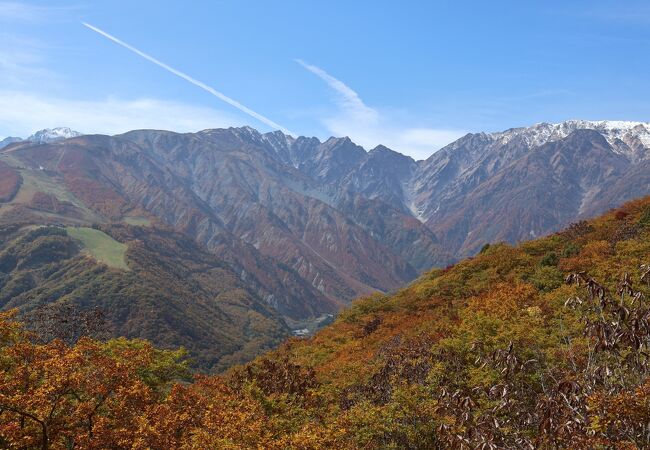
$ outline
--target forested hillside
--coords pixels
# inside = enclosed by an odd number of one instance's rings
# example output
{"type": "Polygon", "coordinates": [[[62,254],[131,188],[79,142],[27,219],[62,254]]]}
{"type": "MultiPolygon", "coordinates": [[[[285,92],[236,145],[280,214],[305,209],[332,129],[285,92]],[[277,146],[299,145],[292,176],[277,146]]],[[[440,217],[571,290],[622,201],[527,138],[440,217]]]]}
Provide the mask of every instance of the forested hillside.
{"type": "Polygon", "coordinates": [[[44,342],[26,333],[10,314],[3,314],[0,330],[0,443],[11,448],[155,448],[284,449],[367,448],[372,449],[495,448],[646,448],[650,439],[650,368],[648,364],[650,340],[650,198],[629,203],[595,220],[573,224],[562,232],[514,247],[504,244],[486,245],[480,253],[451,267],[430,271],[408,287],[392,295],[376,295],[362,299],[340,314],[336,322],[309,339],[292,339],[277,350],[217,377],[198,376],[192,384],[175,382],[185,371],[181,353],[155,351],[147,342],[122,340],[102,342],[84,338],[70,345],[58,340],[44,342]]]}
{"type": "Polygon", "coordinates": [[[17,223],[0,227],[0,309],[17,309],[27,324],[47,322],[69,311],[73,317],[95,311],[102,316],[102,333],[106,336],[148,339],[161,348],[176,348],[181,345],[189,351],[193,368],[221,370],[233,364],[246,362],[265,350],[273,348],[289,335],[289,329],[276,311],[243,285],[236,273],[220,259],[200,248],[194,241],[179,233],[168,229],[115,224],[94,228],[25,225],[17,223]]]}

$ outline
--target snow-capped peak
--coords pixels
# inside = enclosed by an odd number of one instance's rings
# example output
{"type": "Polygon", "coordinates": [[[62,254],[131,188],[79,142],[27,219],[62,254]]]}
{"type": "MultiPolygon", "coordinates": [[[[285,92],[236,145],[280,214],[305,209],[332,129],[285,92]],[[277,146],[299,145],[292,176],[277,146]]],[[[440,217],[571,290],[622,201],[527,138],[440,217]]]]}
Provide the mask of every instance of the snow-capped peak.
{"type": "Polygon", "coordinates": [[[532,148],[551,142],[566,138],[570,134],[577,130],[587,129],[599,132],[611,144],[615,152],[631,157],[641,148],[650,150],[650,122],[620,121],[608,121],[569,120],[559,123],[539,123],[529,127],[510,129],[502,132],[492,133],[487,136],[504,145],[514,138],[522,139],[526,145],[532,148]]]}
{"type": "Polygon", "coordinates": [[[33,134],[25,140],[38,143],[49,143],[57,141],[74,137],[80,136],[83,134],[66,127],[57,127],[51,129],[49,128],[38,131],[33,134]]]}

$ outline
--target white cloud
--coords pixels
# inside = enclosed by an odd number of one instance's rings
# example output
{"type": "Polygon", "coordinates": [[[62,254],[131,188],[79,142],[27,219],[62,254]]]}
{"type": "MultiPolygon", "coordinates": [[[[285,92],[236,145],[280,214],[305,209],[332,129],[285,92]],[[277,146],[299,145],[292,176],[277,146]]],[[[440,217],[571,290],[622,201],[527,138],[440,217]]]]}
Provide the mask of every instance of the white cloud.
{"type": "Polygon", "coordinates": [[[457,139],[466,133],[462,130],[415,127],[411,125],[402,125],[400,120],[394,118],[393,114],[370,107],[364,103],[357,92],[319,67],[309,64],[297,59],[297,63],[326,82],[329,87],[337,93],[336,103],[338,108],[337,114],[322,119],[323,123],[329,132],[337,136],[348,136],[357,143],[369,149],[381,144],[417,159],[424,159],[445,145],[457,139]]]}
{"type": "Polygon", "coordinates": [[[84,133],[116,134],[135,129],[147,128],[172,130],[181,132],[198,131],[204,129],[243,125],[242,120],[227,113],[210,108],[194,106],[182,103],[149,98],[133,99],[110,98],[99,100],[74,100],[36,95],[28,92],[0,90],[0,135],[27,136],[37,130],[50,127],[67,126],[84,133]]]}

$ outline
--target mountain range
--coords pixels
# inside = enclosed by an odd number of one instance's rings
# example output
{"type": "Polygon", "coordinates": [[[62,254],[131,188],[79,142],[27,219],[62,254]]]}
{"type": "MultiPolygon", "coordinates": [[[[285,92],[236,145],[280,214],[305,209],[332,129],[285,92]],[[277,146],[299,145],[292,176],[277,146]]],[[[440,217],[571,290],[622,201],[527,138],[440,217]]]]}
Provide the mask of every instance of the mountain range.
{"type": "MultiPolygon", "coordinates": [[[[320,139],[259,132],[249,127],[207,130],[192,134],[142,129],[115,136],[81,135],[73,131],[40,133],[48,138],[34,137],[6,144],[0,153],[0,222],[6,225],[121,226],[132,231],[114,234],[115,240],[131,249],[141,240],[134,229],[145,229],[155,235],[168,229],[190,238],[203,250],[227,266],[250,296],[279,314],[272,319],[279,329],[312,326],[316,318],[328,317],[355,298],[377,291],[393,291],[432,267],[446,266],[478,252],[485,244],[503,241],[514,243],[557,231],[570,223],[595,215],[632,199],[650,193],[650,123],[605,121],[569,121],[557,124],[542,124],[495,133],[470,133],[420,162],[381,145],[367,152],[348,138],[320,139]]],[[[256,338],[253,333],[236,337],[242,342],[256,338]]],[[[116,330],[125,318],[114,317],[116,330]]],[[[219,357],[210,355],[211,366],[219,357]]]]}

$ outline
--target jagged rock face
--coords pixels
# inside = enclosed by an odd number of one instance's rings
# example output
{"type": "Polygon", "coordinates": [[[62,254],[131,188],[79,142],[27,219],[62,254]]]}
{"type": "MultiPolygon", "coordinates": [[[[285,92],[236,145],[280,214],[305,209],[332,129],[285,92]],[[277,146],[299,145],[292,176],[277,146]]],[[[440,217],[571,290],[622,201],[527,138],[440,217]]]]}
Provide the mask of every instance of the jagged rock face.
{"type": "MultiPolygon", "coordinates": [[[[469,134],[435,153],[428,160],[415,162],[404,156],[382,147],[372,151],[338,183],[338,198],[341,207],[379,235],[392,215],[384,211],[380,228],[362,206],[370,199],[393,208],[424,223],[431,235],[419,234],[416,242],[429,242],[437,255],[434,264],[442,265],[445,253],[457,258],[473,254],[487,242],[504,241],[513,243],[558,230],[572,221],[596,215],[629,199],[650,194],[650,123],[574,120],[555,124],[541,123],[528,128],[518,128],[496,133],[469,134]],[[353,201],[349,191],[361,195],[365,202],[353,201]]],[[[417,269],[433,262],[422,255],[432,251],[406,247],[403,243],[392,246],[417,269]]]]}
{"type": "MultiPolygon", "coordinates": [[[[321,185],[292,166],[282,162],[276,149],[257,141],[259,133],[249,136],[249,129],[239,130],[215,130],[191,136],[168,135],[162,140],[158,134],[130,133],[120,138],[134,143],[145,153],[161,161],[174,174],[174,180],[181,186],[187,187],[208,212],[216,217],[226,231],[233,234],[265,255],[270,256],[291,268],[326,297],[336,301],[346,301],[376,289],[389,290],[418,275],[415,270],[337,209],[321,185]]],[[[332,142],[317,150],[320,155],[330,155],[336,146],[332,142]]],[[[324,177],[333,177],[333,171],[317,170],[317,164],[311,167],[324,177]]],[[[209,246],[211,232],[204,234],[203,238],[209,246]]]]}
{"type": "Polygon", "coordinates": [[[623,175],[626,165],[626,159],[612,152],[606,140],[595,131],[581,130],[562,140],[548,143],[507,165],[489,176],[485,176],[475,184],[466,183],[461,190],[448,194],[447,200],[429,219],[427,223],[441,239],[445,247],[455,249],[462,254],[474,254],[485,242],[506,241],[511,242],[537,237],[562,226],[583,216],[600,192],[623,175]]]}
{"type": "Polygon", "coordinates": [[[343,193],[350,192],[356,192],[371,200],[378,199],[407,215],[411,215],[405,201],[409,194],[407,184],[417,169],[417,164],[413,159],[393,151],[383,146],[379,146],[369,152],[363,160],[351,171],[339,180],[339,192],[343,193]]]}

